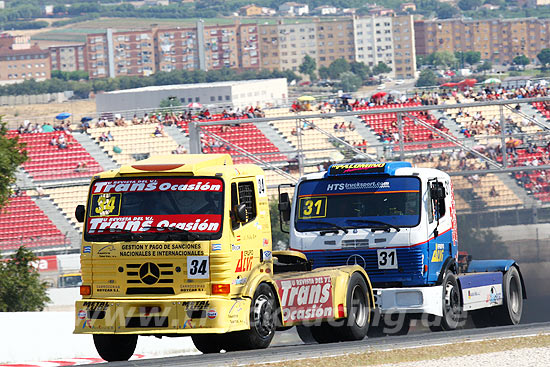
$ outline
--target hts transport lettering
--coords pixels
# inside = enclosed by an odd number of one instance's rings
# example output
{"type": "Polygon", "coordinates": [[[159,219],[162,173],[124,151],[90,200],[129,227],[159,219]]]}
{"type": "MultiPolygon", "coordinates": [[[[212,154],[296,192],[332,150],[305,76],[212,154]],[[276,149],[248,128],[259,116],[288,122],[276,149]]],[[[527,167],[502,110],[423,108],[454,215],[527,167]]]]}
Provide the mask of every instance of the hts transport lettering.
{"type": "Polygon", "coordinates": [[[221,235],[224,185],[222,179],[193,177],[194,178],[167,177],[161,178],[103,179],[95,181],[91,187],[86,224],[85,237],[87,241],[102,241],[134,239],[127,234],[139,234],[142,240],[188,240],[191,235],[195,239],[218,239],[221,235]]]}

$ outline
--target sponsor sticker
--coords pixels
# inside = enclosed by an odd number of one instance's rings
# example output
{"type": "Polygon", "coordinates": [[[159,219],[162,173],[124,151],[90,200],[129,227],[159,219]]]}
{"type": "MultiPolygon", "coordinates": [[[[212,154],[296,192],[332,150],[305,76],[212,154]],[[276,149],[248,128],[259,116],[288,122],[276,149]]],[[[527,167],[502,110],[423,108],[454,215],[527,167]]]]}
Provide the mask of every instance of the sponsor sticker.
{"type": "Polygon", "coordinates": [[[153,179],[114,180],[108,181],[99,181],[95,182],[92,188],[92,194],[116,193],[133,192],[145,192],[168,191],[197,191],[222,192],[222,182],[218,179],[179,178],[159,179],[153,179]]]}
{"type": "Polygon", "coordinates": [[[87,312],[84,310],[79,310],[78,314],[78,318],[81,320],[84,320],[86,318],[87,312]]]}
{"type": "Polygon", "coordinates": [[[266,251],[262,252],[264,253],[264,260],[267,261],[273,260],[272,259],[272,252],[270,251],[266,251]]]}
{"type": "Polygon", "coordinates": [[[84,246],[83,249],[83,253],[91,253],[91,246],[84,246]]]}
{"type": "Polygon", "coordinates": [[[212,244],[212,251],[221,251],[222,249],[222,244],[212,244]]]}
{"type": "Polygon", "coordinates": [[[330,276],[320,276],[316,277],[297,278],[281,280],[276,280],[277,285],[280,298],[284,322],[290,322],[328,318],[333,318],[334,314],[332,300],[332,282],[330,276]]]}
{"type": "Polygon", "coordinates": [[[240,245],[236,245],[232,244],[231,246],[231,250],[234,251],[240,251],[241,248],[240,245]]]}
{"type": "Polygon", "coordinates": [[[213,309],[210,309],[207,313],[207,317],[210,319],[215,319],[217,316],[217,311],[213,309]]]}

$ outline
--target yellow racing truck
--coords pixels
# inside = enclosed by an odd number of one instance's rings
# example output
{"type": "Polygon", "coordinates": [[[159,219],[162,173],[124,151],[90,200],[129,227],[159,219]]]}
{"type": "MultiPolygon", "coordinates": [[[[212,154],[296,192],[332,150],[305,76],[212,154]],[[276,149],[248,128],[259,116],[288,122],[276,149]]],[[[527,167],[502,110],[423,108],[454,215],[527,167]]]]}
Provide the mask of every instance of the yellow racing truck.
{"type": "Polygon", "coordinates": [[[250,164],[233,164],[230,155],[177,155],[151,158],[95,175],[92,179],[86,205],[77,205],[75,217],[84,224],[81,252],[82,284],[80,288],[82,299],[75,303],[75,334],[92,334],[97,351],[107,361],[127,360],[132,356],[139,336],[191,336],[196,348],[205,353],[268,347],[276,330],[299,326],[302,335],[308,335],[320,343],[361,339],[366,335],[374,302],[370,281],[364,269],[356,265],[312,269],[312,265],[303,254],[293,251],[272,252],[270,217],[264,172],[260,167],[250,164]]]}

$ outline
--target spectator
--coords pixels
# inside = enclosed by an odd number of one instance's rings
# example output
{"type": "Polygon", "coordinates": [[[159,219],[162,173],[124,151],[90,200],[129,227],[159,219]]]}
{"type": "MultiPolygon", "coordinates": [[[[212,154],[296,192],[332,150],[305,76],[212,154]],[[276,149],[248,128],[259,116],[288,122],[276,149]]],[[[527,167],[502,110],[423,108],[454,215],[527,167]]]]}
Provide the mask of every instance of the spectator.
{"type": "Polygon", "coordinates": [[[187,151],[184,146],[180,144],[176,149],[172,151],[172,154],[186,154],[187,152],[187,151]]]}
{"type": "Polygon", "coordinates": [[[77,164],[76,168],[75,168],[74,172],[87,172],[88,170],[87,163],[84,161],[79,161],[77,164]]]}
{"type": "Polygon", "coordinates": [[[57,139],[57,141],[58,145],[57,145],[59,149],[67,149],[68,147],[66,139],[64,134],[60,134],[57,139]]]}
{"type": "Polygon", "coordinates": [[[493,185],[490,190],[489,195],[490,197],[494,197],[499,196],[499,194],[496,189],[494,185],[493,185]]]}

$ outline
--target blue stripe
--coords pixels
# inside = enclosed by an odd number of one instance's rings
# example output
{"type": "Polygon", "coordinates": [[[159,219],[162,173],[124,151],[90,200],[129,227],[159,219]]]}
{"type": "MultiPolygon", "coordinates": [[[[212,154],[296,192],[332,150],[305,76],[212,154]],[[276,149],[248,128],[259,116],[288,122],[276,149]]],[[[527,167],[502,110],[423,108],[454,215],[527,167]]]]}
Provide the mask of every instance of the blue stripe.
{"type": "Polygon", "coordinates": [[[486,273],[470,274],[464,275],[459,277],[459,279],[462,289],[466,289],[478,287],[498,284],[502,284],[503,274],[500,272],[496,272],[494,273],[486,273]]]}

